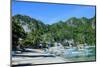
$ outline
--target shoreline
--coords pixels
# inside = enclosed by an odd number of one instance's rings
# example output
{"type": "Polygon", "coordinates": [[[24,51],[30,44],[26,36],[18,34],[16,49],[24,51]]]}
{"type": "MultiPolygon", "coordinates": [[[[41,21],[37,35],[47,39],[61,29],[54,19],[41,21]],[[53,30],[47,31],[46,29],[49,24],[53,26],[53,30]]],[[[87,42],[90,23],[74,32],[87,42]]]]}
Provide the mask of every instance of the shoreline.
{"type": "Polygon", "coordinates": [[[65,61],[64,58],[57,56],[52,55],[54,54],[47,54],[43,53],[43,49],[42,51],[39,49],[29,49],[32,51],[38,51],[36,53],[32,52],[33,53],[28,52],[25,52],[21,54],[17,54],[14,56],[12,56],[12,65],[16,65],[27,64],[33,64],[31,65],[38,64],[44,64],[53,63],[57,63],[68,62],[66,61],[71,62],[69,60],[65,61]],[[22,57],[25,56],[27,57],[22,57]],[[29,57],[30,56],[32,57],[29,57]]]}
{"type": "MultiPolygon", "coordinates": [[[[58,55],[50,54],[50,53],[45,53],[43,49],[30,49],[30,48],[26,49],[27,50],[26,52],[23,52],[23,53],[18,53],[19,54],[15,53],[15,54],[12,54],[12,65],[24,65],[24,64],[32,64],[32,65],[35,65],[35,64],[49,64],[50,63],[50,64],[53,64],[53,63],[67,63],[67,62],[73,62],[77,60],[71,60],[67,58],[65,58],[61,56],[57,56],[58,55]],[[27,51],[29,51],[27,52],[27,51]]],[[[95,46],[89,46],[89,47],[95,47],[95,46]]],[[[79,59],[79,58],[75,58],[75,59],[79,59]]],[[[84,61],[84,60],[81,60],[84,61]]],[[[84,58],[83,58],[84,59],[84,58]]],[[[95,60],[95,59],[94,59],[95,60]]],[[[88,61],[88,60],[87,60],[88,61]]],[[[91,60],[92,61],[92,60],[91,60]]]]}

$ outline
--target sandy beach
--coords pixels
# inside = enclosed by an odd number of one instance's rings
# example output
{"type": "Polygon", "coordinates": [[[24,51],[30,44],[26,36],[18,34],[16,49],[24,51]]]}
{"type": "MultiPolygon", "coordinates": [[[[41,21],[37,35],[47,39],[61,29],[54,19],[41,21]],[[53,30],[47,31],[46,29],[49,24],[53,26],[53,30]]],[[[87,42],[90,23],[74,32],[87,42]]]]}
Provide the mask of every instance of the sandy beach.
{"type": "MultiPolygon", "coordinates": [[[[42,51],[44,50],[36,49],[27,49],[33,51],[31,52],[24,52],[20,54],[14,54],[12,57],[12,65],[22,65],[27,64],[31,65],[38,64],[42,64],[55,63],[62,63],[67,61],[63,60],[65,59],[59,56],[56,56],[52,54],[47,54],[42,51]]],[[[67,62],[70,62],[68,59],[67,62]]]]}

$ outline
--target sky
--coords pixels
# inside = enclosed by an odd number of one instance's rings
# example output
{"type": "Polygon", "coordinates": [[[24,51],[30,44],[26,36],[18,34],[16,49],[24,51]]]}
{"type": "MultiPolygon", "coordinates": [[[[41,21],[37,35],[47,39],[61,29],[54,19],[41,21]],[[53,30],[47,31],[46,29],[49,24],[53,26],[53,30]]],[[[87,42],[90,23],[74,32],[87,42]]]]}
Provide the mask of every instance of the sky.
{"type": "Polygon", "coordinates": [[[95,6],[87,6],[79,5],[65,4],[51,4],[45,3],[31,2],[27,2],[13,1],[12,4],[12,16],[17,15],[15,14],[20,14],[29,16],[38,20],[40,20],[46,24],[52,24],[57,22],[61,20],[63,21],[67,20],[72,17],[83,18],[81,17],[93,18],[91,17],[95,16],[95,6]]]}

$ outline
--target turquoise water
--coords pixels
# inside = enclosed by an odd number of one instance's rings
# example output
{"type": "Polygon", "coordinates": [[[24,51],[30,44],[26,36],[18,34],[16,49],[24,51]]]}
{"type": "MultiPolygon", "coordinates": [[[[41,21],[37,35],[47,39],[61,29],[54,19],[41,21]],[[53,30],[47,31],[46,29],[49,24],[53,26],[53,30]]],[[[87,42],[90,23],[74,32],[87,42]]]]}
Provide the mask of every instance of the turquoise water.
{"type": "Polygon", "coordinates": [[[96,53],[95,49],[97,48],[93,47],[85,47],[87,48],[80,49],[80,50],[76,48],[70,48],[65,50],[64,55],[65,61],[66,59],[71,61],[73,61],[71,62],[78,61],[95,61],[96,59],[96,53]]]}

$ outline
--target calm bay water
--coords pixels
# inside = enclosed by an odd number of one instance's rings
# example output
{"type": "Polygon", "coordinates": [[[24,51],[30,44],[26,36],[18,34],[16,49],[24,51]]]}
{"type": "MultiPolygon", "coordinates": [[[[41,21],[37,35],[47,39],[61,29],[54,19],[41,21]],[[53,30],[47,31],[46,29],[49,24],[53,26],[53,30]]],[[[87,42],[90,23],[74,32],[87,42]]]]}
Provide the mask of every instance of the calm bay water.
{"type": "Polygon", "coordinates": [[[71,61],[73,61],[71,62],[80,61],[95,61],[96,59],[96,53],[95,49],[97,48],[94,47],[86,47],[88,48],[84,48],[79,50],[75,48],[66,49],[65,53],[64,51],[64,55],[65,61],[66,59],[71,61]]]}

